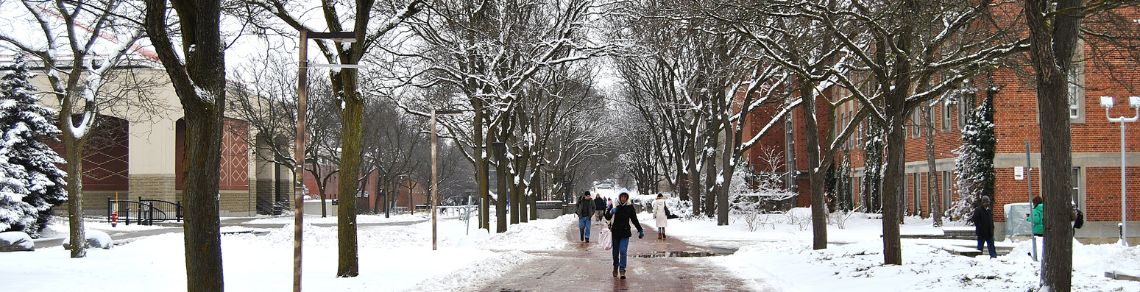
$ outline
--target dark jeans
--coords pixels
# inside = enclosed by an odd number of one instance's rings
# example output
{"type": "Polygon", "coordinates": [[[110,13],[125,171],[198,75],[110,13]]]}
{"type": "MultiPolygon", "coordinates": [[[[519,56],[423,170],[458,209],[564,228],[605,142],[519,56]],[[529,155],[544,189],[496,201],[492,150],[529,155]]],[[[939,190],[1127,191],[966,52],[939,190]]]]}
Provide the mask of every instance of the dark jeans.
{"type": "Polygon", "coordinates": [[[612,254],[613,256],[613,264],[615,268],[619,270],[624,272],[626,270],[627,262],[628,246],[630,238],[619,238],[614,237],[613,240],[612,254]]]}
{"type": "Polygon", "coordinates": [[[985,246],[988,245],[988,251],[991,258],[996,258],[997,255],[996,248],[994,245],[994,239],[992,235],[984,237],[979,235],[977,238],[978,243],[977,250],[982,251],[985,246]]]}

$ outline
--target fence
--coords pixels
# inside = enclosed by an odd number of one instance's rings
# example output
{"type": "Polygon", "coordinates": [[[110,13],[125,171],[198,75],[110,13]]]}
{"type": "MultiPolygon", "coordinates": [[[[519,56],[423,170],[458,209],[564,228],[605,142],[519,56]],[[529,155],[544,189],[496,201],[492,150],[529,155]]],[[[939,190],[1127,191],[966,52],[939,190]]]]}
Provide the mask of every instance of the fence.
{"type": "Polygon", "coordinates": [[[144,199],[140,197],[137,201],[107,199],[107,221],[120,220],[129,226],[132,222],[143,225],[152,225],[156,222],[169,221],[173,221],[180,222],[183,216],[181,203],[160,200],[144,199]]]}

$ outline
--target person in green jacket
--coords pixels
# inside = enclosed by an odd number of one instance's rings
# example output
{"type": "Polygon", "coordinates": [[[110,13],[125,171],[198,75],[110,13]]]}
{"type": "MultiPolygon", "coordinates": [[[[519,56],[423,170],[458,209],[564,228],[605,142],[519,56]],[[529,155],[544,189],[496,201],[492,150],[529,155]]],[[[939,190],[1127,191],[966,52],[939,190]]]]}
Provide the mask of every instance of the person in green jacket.
{"type": "Polygon", "coordinates": [[[1027,220],[1032,223],[1032,231],[1034,236],[1042,236],[1042,238],[1044,234],[1043,215],[1043,205],[1041,196],[1036,196],[1033,200],[1033,208],[1031,214],[1027,220]]]}

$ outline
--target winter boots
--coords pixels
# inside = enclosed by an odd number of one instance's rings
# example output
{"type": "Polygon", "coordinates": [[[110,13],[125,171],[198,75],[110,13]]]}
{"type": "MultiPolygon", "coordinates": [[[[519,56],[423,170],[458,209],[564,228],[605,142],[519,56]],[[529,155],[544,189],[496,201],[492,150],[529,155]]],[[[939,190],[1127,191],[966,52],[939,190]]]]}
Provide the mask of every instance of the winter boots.
{"type": "Polygon", "coordinates": [[[620,271],[620,279],[626,279],[626,275],[625,271],[620,271]]]}
{"type": "Polygon", "coordinates": [[[618,277],[618,272],[619,274],[617,267],[614,268],[612,273],[614,278],[618,277]]]}

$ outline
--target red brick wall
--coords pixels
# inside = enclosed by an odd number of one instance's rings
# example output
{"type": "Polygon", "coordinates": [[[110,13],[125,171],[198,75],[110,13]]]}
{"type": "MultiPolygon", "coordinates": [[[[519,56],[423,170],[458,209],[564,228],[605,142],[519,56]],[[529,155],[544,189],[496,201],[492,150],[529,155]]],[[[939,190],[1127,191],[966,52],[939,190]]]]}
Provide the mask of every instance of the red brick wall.
{"type": "MultiPolygon", "coordinates": [[[[95,128],[93,127],[83,151],[83,189],[90,191],[129,191],[129,124],[126,120],[108,116],[101,115],[96,118],[95,128]]],[[[62,157],[64,156],[64,149],[62,144],[56,141],[50,141],[46,143],[62,157]]],[[[76,118],[82,117],[77,114],[76,118]]]]}
{"type": "MultiPolygon", "coordinates": [[[[248,123],[240,120],[226,118],[224,122],[221,149],[221,159],[219,169],[219,190],[249,190],[249,149],[247,141],[248,137],[248,123]]],[[[186,129],[184,118],[176,121],[175,186],[176,190],[182,190],[185,177],[185,166],[184,157],[185,149],[186,129]]]]}

